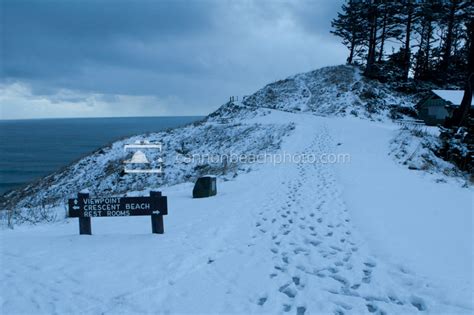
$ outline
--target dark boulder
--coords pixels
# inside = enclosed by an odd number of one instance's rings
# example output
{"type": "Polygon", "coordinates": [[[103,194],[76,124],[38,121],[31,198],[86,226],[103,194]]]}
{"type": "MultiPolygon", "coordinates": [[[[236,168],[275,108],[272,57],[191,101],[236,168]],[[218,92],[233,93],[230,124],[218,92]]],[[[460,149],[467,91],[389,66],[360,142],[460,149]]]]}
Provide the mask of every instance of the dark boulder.
{"type": "Polygon", "coordinates": [[[217,192],[216,177],[212,176],[205,176],[198,178],[198,179],[195,184],[193,191],[193,198],[201,198],[213,196],[217,194],[217,192]]]}

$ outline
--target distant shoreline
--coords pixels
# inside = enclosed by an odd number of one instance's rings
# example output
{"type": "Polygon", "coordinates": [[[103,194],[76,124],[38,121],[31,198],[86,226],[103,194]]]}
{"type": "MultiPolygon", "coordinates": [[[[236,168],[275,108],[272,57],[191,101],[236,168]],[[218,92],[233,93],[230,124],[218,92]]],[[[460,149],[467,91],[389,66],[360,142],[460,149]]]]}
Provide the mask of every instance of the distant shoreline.
{"type": "Polygon", "coordinates": [[[178,115],[156,116],[108,116],[86,117],[63,117],[31,118],[8,118],[6,119],[0,118],[0,122],[19,121],[28,121],[49,120],[67,120],[72,119],[70,120],[77,119],[114,119],[137,118],[177,118],[175,117],[182,118],[203,118],[207,116],[207,114],[203,115],[178,115]]]}
{"type": "Polygon", "coordinates": [[[5,120],[0,120],[0,195],[23,186],[55,172],[81,158],[90,154],[95,151],[116,141],[141,134],[159,132],[171,128],[179,127],[202,120],[205,116],[145,116],[141,117],[119,117],[61,118],[5,120]]]}

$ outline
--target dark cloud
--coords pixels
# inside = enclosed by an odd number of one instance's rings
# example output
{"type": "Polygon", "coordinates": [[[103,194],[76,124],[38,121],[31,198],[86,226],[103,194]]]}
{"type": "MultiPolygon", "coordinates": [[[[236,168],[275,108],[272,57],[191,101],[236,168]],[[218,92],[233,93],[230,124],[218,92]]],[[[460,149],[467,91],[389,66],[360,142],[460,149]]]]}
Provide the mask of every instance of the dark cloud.
{"type": "Polygon", "coordinates": [[[335,40],[330,33],[331,21],[337,14],[337,12],[345,1],[341,0],[327,1],[323,3],[323,1],[309,1],[292,2],[290,9],[294,17],[306,31],[314,35],[325,37],[329,40],[335,40]]]}
{"type": "Polygon", "coordinates": [[[332,1],[243,1],[200,0],[190,1],[58,0],[2,0],[2,13],[3,65],[1,74],[3,82],[13,82],[20,81],[30,85],[33,94],[54,95],[60,88],[91,93],[133,95],[149,95],[167,99],[175,97],[181,99],[181,106],[200,106],[204,113],[222,103],[229,94],[249,93],[268,81],[328,64],[343,62],[343,48],[329,34],[330,19],[335,15],[340,3],[332,1]],[[327,55],[328,47],[337,51],[327,55]]]}
{"type": "Polygon", "coordinates": [[[75,1],[61,0],[37,1],[7,0],[3,2],[4,49],[5,71],[7,76],[36,76],[45,77],[77,72],[84,65],[89,63],[110,64],[126,64],[130,61],[139,66],[137,60],[140,55],[130,53],[132,48],[125,45],[130,41],[145,44],[150,41],[160,40],[164,44],[176,37],[184,38],[208,31],[212,28],[212,15],[213,7],[205,7],[196,2],[174,1],[103,1],[97,0],[75,1]]]}

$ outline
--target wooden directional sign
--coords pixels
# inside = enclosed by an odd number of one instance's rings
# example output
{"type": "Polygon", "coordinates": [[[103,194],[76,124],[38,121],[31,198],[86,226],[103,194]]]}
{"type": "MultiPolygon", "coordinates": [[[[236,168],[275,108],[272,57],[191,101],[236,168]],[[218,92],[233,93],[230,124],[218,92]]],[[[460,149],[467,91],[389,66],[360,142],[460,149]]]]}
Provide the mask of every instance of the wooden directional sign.
{"type": "Polygon", "coordinates": [[[77,198],[68,199],[69,213],[69,217],[78,217],[80,234],[92,234],[91,229],[91,217],[137,216],[151,215],[152,233],[163,234],[164,232],[163,215],[168,215],[167,197],[161,195],[161,192],[157,192],[151,191],[149,197],[110,197],[90,198],[88,194],[78,194],[77,198]]]}
{"type": "Polygon", "coordinates": [[[120,216],[139,216],[156,214],[167,215],[167,197],[160,196],[162,197],[116,197],[94,198],[79,198],[69,199],[69,217],[97,217],[120,216]]]}

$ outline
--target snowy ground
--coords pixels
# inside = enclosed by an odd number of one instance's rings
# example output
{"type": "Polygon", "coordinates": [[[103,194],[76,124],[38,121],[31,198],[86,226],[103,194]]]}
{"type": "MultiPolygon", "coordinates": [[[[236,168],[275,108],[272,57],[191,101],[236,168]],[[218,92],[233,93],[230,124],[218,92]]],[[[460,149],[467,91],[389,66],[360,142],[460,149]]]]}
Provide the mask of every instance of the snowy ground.
{"type": "Polygon", "coordinates": [[[350,314],[371,313],[406,314],[413,313],[468,314],[473,312],[473,247],[472,188],[465,188],[458,182],[436,183],[434,176],[410,170],[394,162],[388,154],[390,141],[397,132],[395,126],[347,118],[324,118],[311,115],[275,112],[267,116],[254,118],[263,122],[296,122],[296,130],[282,143],[282,150],[294,153],[317,153],[338,152],[352,154],[349,164],[314,164],[292,163],[260,166],[258,170],[238,176],[234,181],[218,182],[218,196],[194,201],[191,197],[192,184],[183,184],[162,189],[169,199],[169,214],[165,219],[165,235],[151,235],[150,217],[110,218],[94,218],[92,224],[93,236],[79,236],[77,220],[0,231],[1,250],[0,301],[2,314],[77,313],[85,314],[148,313],[233,313],[350,314]]]}

